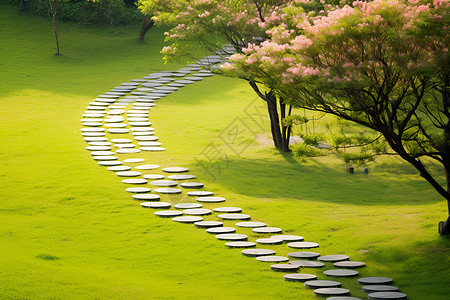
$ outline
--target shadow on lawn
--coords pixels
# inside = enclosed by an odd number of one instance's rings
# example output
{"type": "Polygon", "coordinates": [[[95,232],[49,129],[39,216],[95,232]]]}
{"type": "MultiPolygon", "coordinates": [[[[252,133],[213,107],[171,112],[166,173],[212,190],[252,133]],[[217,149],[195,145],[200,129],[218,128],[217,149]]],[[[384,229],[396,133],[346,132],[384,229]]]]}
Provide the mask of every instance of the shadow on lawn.
{"type": "MultiPolygon", "coordinates": [[[[310,159],[300,162],[293,158],[291,154],[281,154],[282,158],[275,160],[245,158],[236,156],[228,158],[227,165],[213,178],[208,178],[228,190],[248,196],[266,198],[282,198],[359,205],[419,205],[435,203],[442,200],[436,191],[410,167],[405,163],[383,164],[372,168],[377,171],[364,175],[361,168],[353,174],[347,173],[344,167],[329,166],[325,162],[315,159],[310,159]]],[[[200,163],[194,167],[203,168],[200,163]]]]}

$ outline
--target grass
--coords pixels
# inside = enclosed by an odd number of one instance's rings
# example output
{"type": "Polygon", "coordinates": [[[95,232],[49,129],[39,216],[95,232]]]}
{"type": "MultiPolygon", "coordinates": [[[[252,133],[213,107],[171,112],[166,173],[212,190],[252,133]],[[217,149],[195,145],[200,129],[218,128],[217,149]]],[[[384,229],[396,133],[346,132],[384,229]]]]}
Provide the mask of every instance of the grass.
{"type": "MultiPolygon", "coordinates": [[[[85,106],[98,95],[124,82],[158,70],[179,68],[175,65],[163,65],[159,51],[162,45],[162,30],[153,28],[143,43],[137,42],[138,27],[102,29],[81,27],[71,24],[60,24],[62,57],[54,56],[54,43],[49,21],[26,14],[20,14],[16,8],[0,4],[1,39],[0,78],[2,88],[0,132],[4,145],[0,150],[0,299],[42,298],[47,299],[113,298],[152,299],[314,299],[313,293],[299,284],[284,282],[280,273],[270,271],[268,266],[241,255],[237,249],[226,249],[223,244],[200,230],[156,217],[133,201],[115,174],[100,167],[92,160],[79,131],[81,115],[85,106]]],[[[267,123],[263,105],[243,82],[214,76],[169,96],[153,109],[151,119],[161,142],[169,150],[159,153],[139,153],[147,162],[165,166],[187,166],[210,191],[227,198],[227,205],[242,207],[252,218],[283,229],[287,233],[303,235],[306,240],[319,242],[321,255],[343,253],[367,263],[367,268],[361,270],[361,276],[388,276],[411,299],[446,299],[450,291],[449,276],[450,240],[437,235],[437,222],[446,216],[445,203],[409,166],[397,159],[384,158],[369,166],[370,173],[366,177],[359,168],[352,176],[345,173],[345,165],[335,158],[299,159],[278,152],[265,142],[267,123]]],[[[341,282],[357,297],[366,297],[352,278],[341,282]]],[[[280,256],[291,252],[284,246],[272,246],[280,256]]],[[[180,197],[165,197],[161,200],[176,202],[193,200],[180,197]]],[[[238,230],[253,239],[257,236],[249,230],[238,230]]],[[[307,270],[324,278],[320,270],[307,270]]]]}

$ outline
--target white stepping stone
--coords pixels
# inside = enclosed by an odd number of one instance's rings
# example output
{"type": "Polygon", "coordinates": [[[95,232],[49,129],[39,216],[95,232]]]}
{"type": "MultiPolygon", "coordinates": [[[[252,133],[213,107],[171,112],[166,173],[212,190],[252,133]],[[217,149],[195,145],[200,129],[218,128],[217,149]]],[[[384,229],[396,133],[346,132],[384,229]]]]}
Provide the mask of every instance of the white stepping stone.
{"type": "Polygon", "coordinates": [[[143,132],[153,131],[154,129],[150,127],[133,127],[129,129],[134,132],[140,132],[145,131],[143,132]]]}
{"type": "Polygon", "coordinates": [[[235,224],[237,227],[250,228],[265,227],[266,225],[265,223],[261,222],[239,222],[235,224]]]}
{"type": "Polygon", "coordinates": [[[334,277],[354,277],[358,275],[359,273],[358,271],[346,269],[334,269],[330,270],[327,270],[323,272],[324,275],[334,277]]]}
{"type": "Polygon", "coordinates": [[[213,209],[214,212],[229,213],[238,213],[242,212],[242,209],[238,207],[218,207],[213,209]]]}
{"type": "Polygon", "coordinates": [[[97,97],[111,99],[116,99],[120,97],[121,96],[113,95],[100,95],[97,97]]]}
{"type": "MultiPolygon", "coordinates": [[[[284,275],[284,279],[285,281],[302,282],[318,279],[316,275],[308,274],[297,273],[295,274],[288,274],[284,275]]],[[[329,298],[326,300],[330,299],[332,298],[329,298]]],[[[334,299],[337,300],[339,299],[334,299]]],[[[343,298],[342,300],[344,300],[343,298]]]]}
{"type": "MultiPolygon", "coordinates": [[[[146,107],[134,106],[130,109],[135,110],[147,112],[152,108],[150,107],[146,107]]],[[[134,123],[152,123],[150,122],[130,122],[130,125],[133,126],[139,127],[140,126],[152,126],[150,125],[137,125],[134,123]]]]}
{"type": "Polygon", "coordinates": [[[167,218],[172,218],[174,217],[181,216],[183,213],[179,211],[173,210],[166,210],[162,211],[158,211],[154,212],[154,214],[160,217],[167,218]]]}
{"type": "Polygon", "coordinates": [[[134,87],[139,85],[141,83],[137,82],[124,82],[126,83],[121,83],[122,86],[134,86],[134,87]]]}
{"type": "Polygon", "coordinates": [[[125,154],[138,153],[142,151],[139,149],[125,148],[120,149],[116,150],[116,153],[119,154],[125,154]]]}
{"type": "Polygon", "coordinates": [[[145,161],[145,159],[141,158],[131,158],[123,160],[124,162],[129,163],[137,163],[145,161]]]}
{"type": "Polygon", "coordinates": [[[214,227],[206,229],[206,232],[212,234],[230,234],[236,232],[236,229],[232,227],[214,227]]]}
{"type": "Polygon", "coordinates": [[[143,208],[163,209],[167,209],[171,207],[171,204],[167,202],[144,202],[140,204],[143,208]]]}
{"type": "Polygon", "coordinates": [[[177,186],[177,182],[169,180],[155,180],[157,181],[152,181],[151,180],[150,185],[153,185],[163,187],[172,187],[177,186]]]}
{"type": "Polygon", "coordinates": [[[365,285],[371,285],[369,284],[378,285],[391,285],[393,280],[391,278],[383,277],[362,277],[364,278],[360,278],[356,281],[360,284],[365,285]]]}
{"type": "Polygon", "coordinates": [[[111,142],[116,143],[130,143],[133,141],[129,139],[111,139],[111,142]]]}
{"type": "Polygon", "coordinates": [[[257,243],[267,245],[275,245],[280,244],[284,241],[282,239],[270,238],[261,238],[256,240],[257,243]]]}
{"type": "MultiPolygon", "coordinates": [[[[252,229],[252,232],[257,233],[265,234],[270,233],[268,234],[275,233],[281,233],[282,231],[282,229],[281,228],[273,227],[257,227],[252,229]]],[[[284,240],[282,239],[281,239],[282,241],[284,240]]]]}
{"type": "Polygon", "coordinates": [[[407,295],[403,293],[397,292],[376,292],[374,293],[370,293],[368,296],[369,300],[400,300],[407,299],[407,295]]]}
{"type": "Polygon", "coordinates": [[[284,272],[291,272],[296,271],[300,268],[299,267],[291,264],[273,264],[275,265],[271,265],[271,270],[275,271],[284,272]]]}
{"type": "Polygon", "coordinates": [[[195,175],[183,174],[181,175],[172,175],[168,176],[169,179],[176,180],[184,180],[195,179],[196,177],[195,175]]]}
{"type": "Polygon", "coordinates": [[[112,147],[108,146],[88,146],[87,145],[86,150],[93,151],[108,151],[112,149],[112,147]]]}
{"type": "Polygon", "coordinates": [[[147,179],[151,179],[155,180],[164,179],[165,177],[164,175],[158,174],[147,174],[143,176],[143,177],[147,179]]]}
{"type": "Polygon", "coordinates": [[[99,127],[103,125],[102,123],[94,122],[83,122],[82,124],[83,126],[94,127],[99,127]]]}
{"type": "Polygon", "coordinates": [[[119,158],[115,156],[94,156],[93,159],[97,161],[101,161],[116,160],[119,158]]]}
{"type": "Polygon", "coordinates": [[[132,132],[132,135],[135,136],[148,136],[155,135],[154,131],[138,131],[136,132],[132,132]]]}
{"type": "Polygon", "coordinates": [[[324,267],[325,264],[321,262],[305,260],[296,260],[288,262],[291,264],[292,264],[300,266],[298,267],[307,268],[319,268],[324,267]]]}
{"type": "Polygon", "coordinates": [[[132,168],[128,166],[124,166],[120,165],[121,166],[116,166],[108,167],[107,169],[114,172],[127,171],[131,169],[132,168]]]}
{"type": "Polygon", "coordinates": [[[220,240],[231,241],[243,241],[247,240],[247,235],[242,234],[228,233],[230,234],[225,233],[223,234],[219,234],[215,235],[215,239],[216,238],[220,240]]]}
{"type": "Polygon", "coordinates": [[[148,118],[138,117],[128,117],[127,120],[131,122],[148,122],[149,120],[148,118]]]}
{"type": "Polygon", "coordinates": [[[126,191],[132,193],[148,193],[152,190],[150,188],[142,187],[129,187],[131,188],[127,188],[126,191]]]}
{"type": "Polygon", "coordinates": [[[125,171],[121,172],[117,172],[116,174],[120,177],[136,177],[142,175],[142,173],[137,171],[125,171]]]}
{"type": "Polygon", "coordinates": [[[156,136],[136,136],[134,137],[136,141],[154,141],[158,140],[158,137],[156,136]]]}
{"type": "Polygon", "coordinates": [[[232,241],[234,242],[229,242],[225,243],[226,246],[232,248],[248,248],[256,246],[256,243],[245,241],[232,241]]]}
{"type": "Polygon", "coordinates": [[[86,109],[91,110],[100,110],[102,111],[106,109],[105,107],[101,106],[87,106],[86,109]]]}
{"type": "Polygon", "coordinates": [[[125,113],[126,111],[122,109],[112,109],[114,110],[110,110],[108,113],[108,115],[120,115],[125,113]]]}
{"type": "MultiPolygon", "coordinates": [[[[137,107],[153,107],[157,105],[151,102],[140,102],[138,103],[134,103],[134,106],[137,107]]],[[[136,121],[139,122],[141,121],[136,121]]],[[[145,123],[145,120],[144,121],[145,123]]]]}
{"type": "Polygon", "coordinates": [[[86,137],[83,139],[87,142],[105,142],[109,140],[105,137],[86,137]]]}
{"type": "Polygon", "coordinates": [[[324,280],[309,280],[311,281],[306,281],[304,284],[305,287],[309,289],[325,288],[329,288],[340,287],[341,285],[341,283],[336,281],[324,280]]]}
{"type": "Polygon", "coordinates": [[[318,288],[320,289],[315,289],[314,292],[316,295],[324,297],[327,296],[329,296],[347,295],[351,292],[347,289],[343,288],[318,288]]]}
{"type": "Polygon", "coordinates": [[[293,252],[288,254],[288,256],[295,258],[302,259],[315,259],[320,256],[320,254],[315,252],[293,252]]]}
{"type": "MultiPolygon", "coordinates": [[[[124,121],[124,118],[122,117],[109,117],[111,118],[106,118],[104,119],[105,123],[109,123],[104,125],[107,127],[111,127],[116,126],[118,125],[109,125],[107,124],[114,123],[120,123],[124,121]]],[[[121,126],[123,126],[122,124],[121,126]]]]}
{"type": "Polygon", "coordinates": [[[168,173],[177,173],[188,172],[189,170],[188,168],[180,167],[166,167],[168,168],[163,168],[162,171],[168,173]]]}
{"type": "Polygon", "coordinates": [[[89,106],[100,106],[104,107],[109,106],[109,103],[103,102],[91,102],[90,101],[89,106]]]}
{"type": "Polygon", "coordinates": [[[114,152],[110,151],[93,151],[89,153],[93,156],[105,156],[114,155],[114,152]]]}
{"type": "MultiPolygon", "coordinates": [[[[176,204],[173,206],[177,209],[193,209],[202,208],[203,206],[203,205],[196,203],[178,203],[180,204],[176,204]]],[[[221,223],[220,221],[219,223],[221,223]]]]}
{"type": "Polygon", "coordinates": [[[198,216],[203,215],[209,215],[211,214],[211,210],[207,209],[199,208],[194,208],[192,209],[187,209],[183,210],[183,213],[187,215],[194,215],[198,216]]]}
{"type": "Polygon", "coordinates": [[[108,133],[115,134],[124,134],[129,132],[129,129],[115,128],[109,128],[111,129],[107,129],[108,133]]]}
{"type": "Polygon", "coordinates": [[[203,183],[195,182],[183,182],[185,183],[180,183],[180,185],[182,188],[195,189],[199,189],[204,187],[204,185],[203,183]]]}
{"type": "MultiPolygon", "coordinates": [[[[146,114],[144,115],[148,116],[148,111],[142,110],[132,109],[127,112],[127,116],[131,116],[131,113],[135,118],[135,114],[146,114]]],[[[141,126],[143,126],[142,124],[141,126]]]]}
{"type": "Polygon", "coordinates": [[[315,248],[319,247],[319,244],[314,242],[290,242],[292,243],[288,243],[287,246],[292,248],[303,249],[315,248]]]}
{"type": "Polygon", "coordinates": [[[159,147],[141,147],[141,150],[144,151],[154,151],[152,152],[159,151],[165,151],[166,149],[167,148],[159,147]]]}
{"type": "Polygon", "coordinates": [[[99,160],[98,165],[103,166],[116,166],[121,165],[124,163],[121,161],[100,161],[99,160]]]}
{"type": "Polygon", "coordinates": [[[134,148],[137,146],[134,144],[114,144],[114,147],[119,148],[134,148]]]}
{"type": "Polygon", "coordinates": [[[178,222],[183,223],[187,223],[191,224],[193,223],[202,221],[203,219],[202,217],[192,216],[182,216],[178,217],[172,218],[172,220],[178,222]]]}
{"type": "Polygon", "coordinates": [[[174,188],[156,188],[158,189],[154,189],[154,192],[165,194],[180,194],[182,191],[180,189],[174,188]]]}
{"type": "Polygon", "coordinates": [[[362,289],[363,291],[368,293],[381,292],[397,292],[399,289],[396,287],[389,285],[365,285],[367,286],[363,286],[362,289]]]}
{"type": "Polygon", "coordinates": [[[101,132],[81,132],[82,136],[87,137],[102,137],[106,135],[105,133],[101,132]]]}
{"type": "MultiPolygon", "coordinates": [[[[197,202],[206,203],[220,203],[225,201],[226,199],[222,197],[216,197],[207,196],[203,197],[198,197],[195,199],[197,202]]],[[[188,192],[188,195],[191,196],[196,196],[200,195],[198,193],[194,194],[193,193],[195,192],[188,192]]],[[[210,192],[208,192],[212,194],[214,193],[210,192]]],[[[206,192],[205,194],[207,194],[206,192]]]]}
{"type": "Polygon", "coordinates": [[[328,255],[324,256],[320,256],[318,259],[319,261],[330,262],[335,262],[344,261],[349,259],[349,256],[345,255],[328,255]]]}
{"type": "Polygon", "coordinates": [[[200,81],[204,79],[201,77],[195,77],[191,76],[189,77],[185,77],[185,80],[196,81],[200,81]]]}
{"type": "Polygon", "coordinates": [[[246,250],[242,250],[241,253],[246,256],[253,257],[266,256],[271,255],[275,255],[276,253],[276,251],[268,249],[248,249],[246,250]]]}
{"type": "Polygon", "coordinates": [[[89,117],[96,118],[101,118],[105,115],[101,114],[92,114],[84,113],[86,114],[82,114],[82,117],[87,118],[91,118],[89,117]]]}
{"type": "Polygon", "coordinates": [[[186,85],[187,84],[191,84],[195,83],[195,81],[189,80],[179,80],[174,83],[182,84],[186,85]]]}
{"type": "Polygon", "coordinates": [[[119,123],[122,121],[120,121],[116,123],[112,122],[105,124],[105,127],[110,128],[124,128],[128,126],[128,125],[124,123],[119,123]]]}
{"type": "Polygon", "coordinates": [[[283,240],[285,242],[292,242],[303,241],[304,239],[304,237],[296,235],[274,235],[276,236],[272,236],[272,238],[279,238],[283,240]]]}
{"type": "Polygon", "coordinates": [[[132,195],[132,197],[134,200],[143,201],[158,201],[160,200],[160,196],[155,194],[151,194],[145,193],[143,194],[138,194],[132,195]]]}
{"type": "Polygon", "coordinates": [[[102,102],[109,103],[113,103],[117,100],[114,99],[104,98],[98,98],[94,99],[95,101],[96,102],[102,102]]]}
{"type": "Polygon", "coordinates": [[[220,218],[226,220],[248,220],[252,217],[250,215],[239,213],[231,213],[229,214],[221,214],[217,216],[220,218]]]}
{"type": "Polygon", "coordinates": [[[341,261],[333,264],[334,267],[341,268],[351,268],[349,269],[356,268],[364,267],[367,265],[363,262],[355,261],[341,261]]]}
{"type": "Polygon", "coordinates": [[[109,146],[110,148],[111,144],[110,142],[88,142],[89,145],[94,146],[109,146]]]}
{"type": "Polygon", "coordinates": [[[147,180],[143,179],[126,179],[122,180],[122,183],[129,184],[137,184],[135,185],[146,184],[147,182],[147,180]]]}
{"type": "Polygon", "coordinates": [[[289,261],[289,258],[283,256],[267,255],[265,256],[258,256],[257,255],[256,260],[263,262],[271,262],[269,263],[278,262],[285,262],[289,261]]]}
{"type": "Polygon", "coordinates": [[[194,226],[200,228],[214,228],[223,226],[223,223],[218,221],[200,221],[202,222],[198,222],[194,223],[194,226]]]}
{"type": "Polygon", "coordinates": [[[159,165],[151,164],[146,164],[144,165],[137,166],[134,168],[142,170],[151,170],[156,169],[161,167],[159,165]]]}

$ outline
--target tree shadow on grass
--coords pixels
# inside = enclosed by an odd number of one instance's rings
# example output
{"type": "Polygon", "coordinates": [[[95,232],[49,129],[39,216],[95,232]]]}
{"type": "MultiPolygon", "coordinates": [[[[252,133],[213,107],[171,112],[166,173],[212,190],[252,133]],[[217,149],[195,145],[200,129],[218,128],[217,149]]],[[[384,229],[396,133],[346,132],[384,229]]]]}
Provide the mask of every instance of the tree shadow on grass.
{"type": "MultiPolygon", "coordinates": [[[[419,205],[435,203],[443,200],[434,189],[405,163],[386,164],[382,173],[380,170],[381,166],[373,167],[378,172],[372,172],[367,175],[363,174],[362,168],[353,174],[346,173],[344,166],[340,167],[319,159],[306,159],[300,162],[289,154],[281,154],[282,158],[270,160],[266,159],[256,159],[240,157],[229,157],[226,165],[216,176],[208,178],[225,189],[241,194],[261,198],[282,198],[357,205],[419,205]]],[[[202,168],[199,161],[195,167],[202,168]]],[[[215,170],[208,170],[209,174],[215,170]]]]}

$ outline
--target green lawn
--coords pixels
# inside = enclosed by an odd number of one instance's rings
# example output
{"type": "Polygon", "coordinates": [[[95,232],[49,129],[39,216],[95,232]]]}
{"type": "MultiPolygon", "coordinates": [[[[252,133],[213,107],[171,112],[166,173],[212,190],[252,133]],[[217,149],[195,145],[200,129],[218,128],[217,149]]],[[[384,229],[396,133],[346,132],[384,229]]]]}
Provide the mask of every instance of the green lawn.
{"type": "MultiPolygon", "coordinates": [[[[313,292],[304,288],[302,284],[285,282],[282,273],[270,271],[269,265],[241,255],[239,249],[229,249],[203,230],[157,217],[133,200],[118,177],[92,160],[80,133],[80,120],[85,107],[99,95],[124,82],[161,70],[176,69],[184,65],[163,65],[159,51],[162,47],[163,30],[153,27],[143,43],[136,41],[140,26],[120,28],[88,28],[70,24],[60,24],[61,57],[56,57],[50,20],[19,13],[17,8],[0,3],[0,85],[2,89],[0,117],[0,136],[3,142],[0,152],[0,298],[7,299],[266,299],[315,299],[313,292]]],[[[414,170],[398,159],[384,158],[369,166],[370,172],[366,177],[359,168],[354,175],[346,174],[344,164],[335,158],[299,159],[278,153],[267,141],[268,136],[264,107],[243,81],[214,77],[184,88],[160,101],[151,112],[153,127],[167,151],[159,153],[141,153],[119,157],[141,157],[160,166],[186,166],[215,194],[227,198],[226,206],[239,206],[254,219],[283,229],[285,233],[302,235],[306,240],[320,243],[320,254],[348,254],[352,260],[366,261],[367,267],[360,270],[361,276],[388,276],[411,299],[447,299],[450,292],[450,239],[438,237],[437,222],[446,218],[446,204],[414,170]]],[[[356,297],[367,298],[353,278],[341,281],[356,297]]],[[[296,251],[284,245],[269,247],[281,255],[296,251]]],[[[163,196],[162,201],[193,201],[185,198],[163,196]]],[[[257,236],[248,229],[238,229],[252,240],[257,236]]],[[[320,270],[306,269],[310,273],[325,279],[320,270]]],[[[216,220],[215,214],[204,219],[216,220]]]]}

